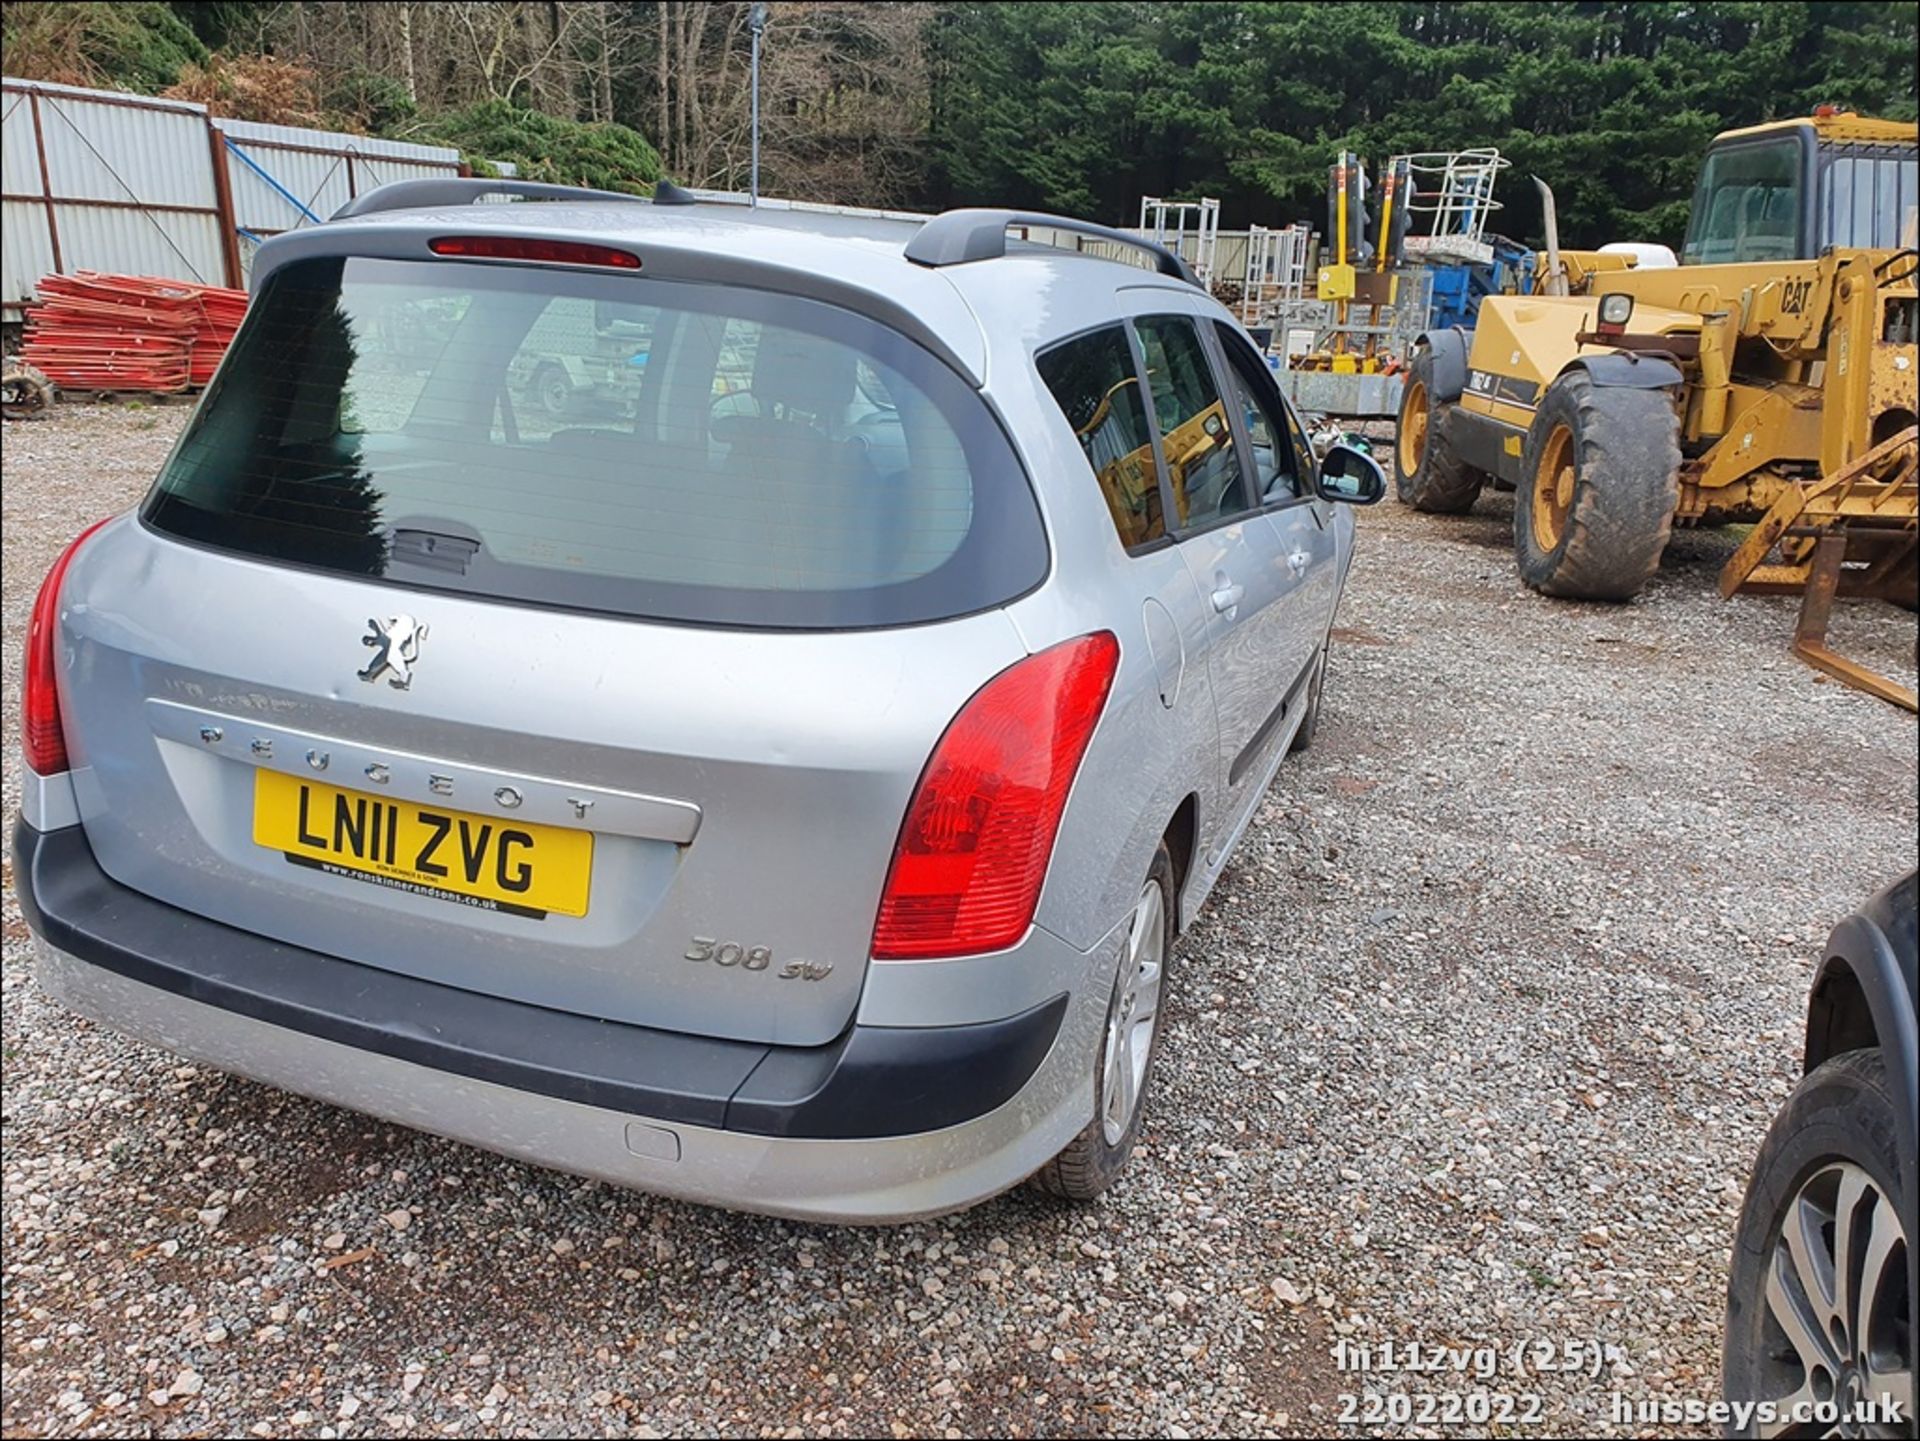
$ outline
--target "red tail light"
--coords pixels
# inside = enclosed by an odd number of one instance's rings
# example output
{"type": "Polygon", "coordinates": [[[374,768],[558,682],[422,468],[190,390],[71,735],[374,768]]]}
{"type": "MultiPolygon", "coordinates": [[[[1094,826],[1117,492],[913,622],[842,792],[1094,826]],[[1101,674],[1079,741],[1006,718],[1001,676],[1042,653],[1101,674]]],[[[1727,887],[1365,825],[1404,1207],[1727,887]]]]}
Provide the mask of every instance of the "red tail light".
{"type": "Polygon", "coordinates": [[[43,582],[31,614],[26,646],[22,692],[22,738],[25,763],[40,776],[59,774],[69,768],[57,697],[54,658],[59,592],[70,563],[82,544],[107,521],[103,519],[84,530],[58,557],[43,582]]]}
{"type": "Polygon", "coordinates": [[[1052,647],[1005,670],[971,698],[939,741],[917,785],[902,827],[877,919],[871,954],[880,961],[957,956],[999,950],[1019,940],[1031,924],[1067,795],[1104,706],[1120,653],[1113,634],[1100,632],[1052,647]]]}
{"type": "Polygon", "coordinates": [[[551,263],[639,270],[642,266],[639,257],[630,252],[596,244],[505,236],[453,236],[431,239],[429,249],[435,254],[466,258],[524,260],[551,263]]]}

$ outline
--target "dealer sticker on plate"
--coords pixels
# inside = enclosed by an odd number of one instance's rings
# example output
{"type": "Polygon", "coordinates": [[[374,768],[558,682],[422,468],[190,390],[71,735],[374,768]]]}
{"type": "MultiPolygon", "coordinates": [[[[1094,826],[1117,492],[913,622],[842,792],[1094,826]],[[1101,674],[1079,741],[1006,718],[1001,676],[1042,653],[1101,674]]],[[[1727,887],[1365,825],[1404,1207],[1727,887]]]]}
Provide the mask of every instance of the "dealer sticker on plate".
{"type": "Polygon", "coordinates": [[[349,878],[461,904],[539,918],[549,914],[586,915],[594,836],[590,832],[484,816],[349,790],[263,768],[256,772],[253,835],[255,843],[283,854],[287,861],[349,878]]]}

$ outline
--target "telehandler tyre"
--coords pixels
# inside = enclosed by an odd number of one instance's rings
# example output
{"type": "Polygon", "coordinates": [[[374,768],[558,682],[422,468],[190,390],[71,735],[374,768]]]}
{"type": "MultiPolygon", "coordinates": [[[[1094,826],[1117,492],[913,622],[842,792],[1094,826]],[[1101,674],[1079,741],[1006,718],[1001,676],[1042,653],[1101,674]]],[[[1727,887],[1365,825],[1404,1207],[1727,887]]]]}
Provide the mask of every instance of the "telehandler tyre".
{"type": "Polygon", "coordinates": [[[1679,491],[1678,419],[1667,391],[1595,386],[1584,372],[1575,369],[1550,384],[1529,431],[1515,501],[1515,552],[1525,584],[1550,596],[1624,602],[1639,593],[1657,570],[1669,537],[1679,491]]]}
{"type": "Polygon", "coordinates": [[[1414,355],[1404,386],[1393,453],[1396,490],[1400,501],[1422,512],[1460,514],[1469,511],[1489,478],[1488,474],[1463,462],[1452,446],[1444,422],[1448,402],[1437,399],[1434,383],[1434,364],[1431,352],[1423,347],[1414,355]]]}

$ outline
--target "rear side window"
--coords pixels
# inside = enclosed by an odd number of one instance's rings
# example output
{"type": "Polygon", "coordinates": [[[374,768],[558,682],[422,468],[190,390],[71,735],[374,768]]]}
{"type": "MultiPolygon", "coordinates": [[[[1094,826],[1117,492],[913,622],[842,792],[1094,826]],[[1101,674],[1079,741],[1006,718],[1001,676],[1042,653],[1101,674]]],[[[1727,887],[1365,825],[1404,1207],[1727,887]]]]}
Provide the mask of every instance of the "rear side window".
{"type": "Polygon", "coordinates": [[[1054,346],[1037,357],[1038,372],[1078,438],[1104,496],[1122,544],[1130,550],[1165,536],[1166,529],[1152,440],[1131,347],[1124,329],[1115,325],[1054,346]]]}
{"type": "Polygon", "coordinates": [[[776,293],[501,265],[350,258],[298,261],[273,275],[148,502],[147,522],[180,538],[270,560],[439,590],[649,618],[773,628],[844,628],[915,623],[994,607],[1039,583],[1048,557],[1037,506],[1005,435],[977,392],[935,357],[896,332],[844,310],[776,293]]]}
{"type": "Polygon", "coordinates": [[[1178,528],[1201,529],[1249,509],[1242,484],[1240,464],[1234,450],[1233,432],[1198,331],[1191,319],[1162,315],[1137,323],[1147,367],[1152,402],[1172,486],[1178,528]]]}

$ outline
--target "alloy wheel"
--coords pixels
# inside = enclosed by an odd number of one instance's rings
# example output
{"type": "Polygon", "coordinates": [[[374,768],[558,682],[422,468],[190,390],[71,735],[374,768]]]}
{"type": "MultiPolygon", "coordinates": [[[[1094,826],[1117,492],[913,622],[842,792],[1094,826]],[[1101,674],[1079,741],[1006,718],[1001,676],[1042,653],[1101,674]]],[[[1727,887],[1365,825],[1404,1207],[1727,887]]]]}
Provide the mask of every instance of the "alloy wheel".
{"type": "Polygon", "coordinates": [[[1120,978],[1109,1013],[1101,1085],[1100,1112],[1104,1137],[1109,1147],[1120,1144],[1139,1108],[1158,1023],[1166,961],[1164,896],[1160,884],[1150,880],[1144,887],[1132,913],[1120,978]]]}
{"type": "Polygon", "coordinates": [[[1843,1161],[1821,1167],[1800,1186],[1789,1206],[1765,1271],[1763,1347],[1757,1399],[1776,1402],[1774,1423],[1755,1427],[1759,1436],[1871,1437],[1909,1435],[1915,1397],[1913,1340],[1907,1329],[1907,1237],[1894,1200],[1862,1167],[1843,1161]],[[1899,1422],[1867,1423],[1858,1417],[1863,1402],[1898,1402],[1899,1422]],[[1796,1421],[1792,1412],[1804,1406],[1809,1417],[1824,1403],[1837,1407],[1838,1420],[1796,1421]]]}
{"type": "Polygon", "coordinates": [[[1408,382],[1400,417],[1397,440],[1400,474],[1411,476],[1417,473],[1424,458],[1430,415],[1426,386],[1418,380],[1408,382]]]}

